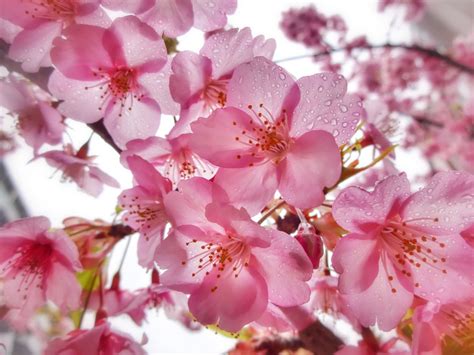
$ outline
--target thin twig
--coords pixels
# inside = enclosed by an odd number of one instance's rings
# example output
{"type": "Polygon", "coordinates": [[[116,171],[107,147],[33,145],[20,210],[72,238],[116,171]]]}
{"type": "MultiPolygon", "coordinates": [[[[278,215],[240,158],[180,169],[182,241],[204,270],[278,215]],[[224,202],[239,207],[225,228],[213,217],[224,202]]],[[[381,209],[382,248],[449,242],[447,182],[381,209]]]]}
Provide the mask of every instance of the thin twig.
{"type": "Polygon", "coordinates": [[[257,223],[260,224],[264,222],[268,217],[280,207],[284,205],[285,203],[285,201],[283,200],[281,201],[273,207],[268,210],[258,221],[257,223]]]}
{"type": "Polygon", "coordinates": [[[307,58],[311,58],[315,59],[319,57],[330,55],[334,53],[359,49],[369,50],[374,49],[402,49],[410,51],[414,51],[440,60],[445,62],[445,63],[471,75],[474,75],[474,67],[471,67],[457,61],[449,56],[436,51],[435,49],[427,48],[417,45],[394,44],[390,43],[384,43],[386,44],[363,45],[351,48],[337,48],[313,54],[308,54],[291,57],[275,61],[277,63],[307,58]]]}

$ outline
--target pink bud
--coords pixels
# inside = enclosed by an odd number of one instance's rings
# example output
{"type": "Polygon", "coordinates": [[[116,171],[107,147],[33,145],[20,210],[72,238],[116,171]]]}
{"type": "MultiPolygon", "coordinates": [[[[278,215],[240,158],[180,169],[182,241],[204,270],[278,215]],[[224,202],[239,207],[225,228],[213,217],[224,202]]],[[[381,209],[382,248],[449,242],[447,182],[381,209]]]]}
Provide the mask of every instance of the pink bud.
{"type": "Polygon", "coordinates": [[[316,234],[316,232],[313,226],[307,223],[301,223],[295,238],[301,245],[310,259],[314,269],[317,269],[319,266],[319,262],[323,254],[323,244],[320,236],[316,234]]]}

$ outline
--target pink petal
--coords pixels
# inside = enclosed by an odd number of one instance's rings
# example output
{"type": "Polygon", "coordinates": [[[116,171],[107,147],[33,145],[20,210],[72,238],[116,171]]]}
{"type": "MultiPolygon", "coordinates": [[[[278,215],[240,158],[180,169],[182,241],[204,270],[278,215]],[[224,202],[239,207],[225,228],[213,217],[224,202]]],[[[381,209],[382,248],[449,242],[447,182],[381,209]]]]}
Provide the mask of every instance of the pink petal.
{"type": "Polygon", "coordinates": [[[137,155],[143,158],[149,162],[154,166],[164,164],[166,160],[171,153],[171,146],[168,140],[160,137],[151,137],[144,139],[138,139],[130,141],[126,144],[126,150],[122,151],[120,159],[122,164],[126,167],[128,167],[127,158],[133,155],[137,155]]]}
{"type": "Polygon", "coordinates": [[[352,95],[346,95],[347,84],[344,78],[340,75],[333,73],[324,73],[300,78],[297,82],[301,95],[301,99],[294,112],[291,130],[291,135],[298,136],[310,130],[324,130],[332,134],[335,138],[338,145],[344,144],[351,138],[355,131],[358,121],[366,115],[359,97],[352,95]]]}
{"type": "Polygon", "coordinates": [[[332,262],[335,270],[340,274],[338,287],[341,292],[345,294],[353,294],[362,292],[366,290],[373,284],[378,272],[378,266],[380,255],[378,251],[378,245],[377,240],[374,236],[354,234],[349,234],[337,242],[332,258],[332,262]]]}
{"type": "Polygon", "coordinates": [[[142,158],[136,155],[127,158],[128,165],[132,173],[137,184],[146,189],[151,194],[156,198],[162,199],[171,189],[171,184],[169,180],[164,178],[151,164],[142,158]]]}
{"type": "Polygon", "coordinates": [[[48,299],[52,301],[63,311],[77,309],[80,305],[80,298],[82,289],[77,280],[74,272],[60,263],[56,262],[50,269],[47,278],[47,284],[46,295],[48,299]]]}
{"type": "Polygon", "coordinates": [[[436,327],[431,325],[430,322],[426,322],[420,319],[420,314],[423,310],[424,306],[420,306],[415,309],[415,312],[413,318],[414,323],[412,348],[413,354],[428,355],[442,355],[441,345],[440,342],[442,335],[437,331],[436,327]]]}
{"type": "Polygon", "coordinates": [[[176,0],[172,1],[168,0],[156,0],[156,4],[148,11],[140,15],[140,19],[155,29],[159,34],[163,34],[169,37],[174,38],[185,33],[191,28],[193,21],[193,12],[191,0],[176,0]]]}
{"type": "Polygon", "coordinates": [[[100,68],[105,69],[113,67],[113,58],[103,45],[103,37],[105,33],[104,29],[96,26],[84,25],[74,25],[68,27],[63,33],[64,38],[59,38],[55,40],[54,47],[51,52],[51,58],[53,63],[60,72],[65,76],[71,79],[90,81],[94,81],[101,80],[94,74],[100,68]]]}
{"type": "Polygon", "coordinates": [[[50,105],[43,102],[39,102],[36,110],[30,112],[27,117],[22,122],[20,126],[21,134],[24,138],[27,144],[31,146],[37,151],[44,143],[57,144],[61,142],[62,138],[62,134],[64,130],[64,126],[62,122],[62,117],[57,110],[50,106],[50,105]]]}
{"type": "Polygon", "coordinates": [[[274,54],[274,53],[276,49],[276,41],[273,39],[264,40],[266,38],[262,35],[258,35],[260,36],[255,37],[253,45],[254,49],[253,51],[255,57],[260,56],[267,57],[265,58],[272,59],[274,54]]]}
{"type": "Polygon", "coordinates": [[[102,183],[112,187],[118,188],[121,186],[120,185],[116,179],[109,175],[104,172],[98,168],[93,166],[92,166],[90,167],[89,168],[89,173],[92,177],[96,179],[102,183]]]}
{"type": "Polygon", "coordinates": [[[115,19],[110,28],[104,33],[103,44],[113,58],[115,53],[115,66],[120,65],[131,67],[139,68],[140,72],[152,72],[160,70],[166,64],[167,58],[167,51],[163,39],[151,27],[144,23],[134,16],[126,16],[115,19]],[[122,57],[124,62],[119,62],[122,57]]]}
{"type": "Polygon", "coordinates": [[[98,109],[103,105],[102,91],[99,87],[101,82],[86,82],[70,79],[66,77],[58,71],[55,71],[50,75],[48,87],[50,91],[57,99],[64,100],[59,106],[58,110],[67,117],[86,123],[92,123],[97,121],[103,117],[105,111],[98,109]]]}
{"type": "Polygon", "coordinates": [[[160,110],[158,104],[152,99],[145,97],[139,101],[135,100],[131,106],[131,110],[121,107],[120,104],[113,105],[112,109],[105,114],[104,120],[104,124],[110,134],[119,147],[125,147],[126,143],[134,139],[141,138],[147,138],[155,134],[158,129],[160,122],[160,110]]]}
{"type": "Polygon", "coordinates": [[[37,72],[45,60],[49,61],[49,55],[52,45],[53,40],[61,34],[62,24],[58,22],[45,22],[32,30],[24,30],[17,35],[10,47],[8,55],[13,60],[22,62],[22,69],[28,72],[37,72]]]}
{"type": "Polygon", "coordinates": [[[59,258],[62,263],[72,271],[78,271],[82,269],[82,266],[79,259],[79,253],[77,248],[75,244],[65,232],[61,230],[57,230],[53,231],[45,232],[44,237],[52,241],[54,250],[56,254],[59,258]]]}
{"type": "MultiPolygon", "coordinates": [[[[263,57],[257,57],[249,63],[240,65],[235,71],[228,85],[227,105],[236,107],[244,110],[248,110],[248,105],[253,105],[256,109],[261,103],[271,113],[274,118],[278,118],[284,108],[290,113],[298,97],[291,92],[294,84],[293,78],[281,67],[269,60],[263,57]]],[[[249,111],[252,116],[254,114],[249,111]]]]}
{"type": "Polygon", "coordinates": [[[427,256],[428,262],[420,262],[421,266],[416,268],[412,266],[413,282],[419,287],[415,287],[414,291],[416,295],[427,300],[439,303],[445,303],[462,300],[471,297],[474,293],[474,276],[472,268],[474,264],[474,254],[472,249],[457,233],[456,235],[436,236],[436,243],[425,244],[431,249],[427,256]]]}
{"type": "Polygon", "coordinates": [[[25,95],[25,91],[20,88],[17,84],[22,85],[22,83],[12,82],[8,82],[4,80],[0,80],[0,106],[4,107],[9,111],[13,113],[19,113],[29,108],[34,103],[32,99],[31,94],[27,96],[25,95]]]}
{"type": "Polygon", "coordinates": [[[237,332],[245,325],[259,318],[261,314],[265,311],[268,301],[267,289],[264,278],[252,269],[243,268],[239,274],[238,278],[234,278],[232,274],[223,275],[218,279],[214,270],[204,281],[197,290],[192,293],[189,299],[189,309],[199,322],[206,324],[217,324],[221,329],[232,332],[237,332]],[[210,290],[217,286],[217,289],[213,292],[210,290]]]}
{"type": "Polygon", "coordinates": [[[421,190],[415,193],[408,199],[406,204],[401,213],[405,220],[410,220],[409,225],[426,231],[435,235],[446,234],[453,234],[458,233],[469,227],[474,221],[474,176],[466,172],[440,172],[431,178],[427,186],[421,190]]]}
{"type": "Polygon", "coordinates": [[[378,225],[384,224],[391,211],[398,212],[400,205],[410,193],[410,187],[409,182],[405,174],[390,176],[378,182],[373,192],[369,192],[361,188],[355,187],[349,187],[340,192],[333,204],[333,215],[337,223],[347,230],[364,233],[371,231],[378,225]]]}
{"type": "Polygon", "coordinates": [[[227,15],[235,12],[237,5],[237,0],[215,0],[211,1],[203,0],[192,0],[194,15],[194,27],[206,32],[207,32],[222,28],[227,24],[227,15]]]}
{"type": "Polygon", "coordinates": [[[161,269],[167,269],[160,276],[160,280],[163,285],[178,291],[189,293],[195,290],[206,276],[204,272],[197,273],[199,263],[199,258],[193,258],[191,257],[202,252],[201,247],[195,243],[185,244],[192,241],[192,239],[176,230],[173,230],[162,242],[159,247],[155,256],[155,260],[161,269]]]}
{"type": "Polygon", "coordinates": [[[235,68],[240,64],[248,62],[252,60],[254,56],[253,49],[253,40],[250,28],[247,27],[239,31],[238,29],[233,29],[216,33],[211,36],[205,41],[204,45],[200,51],[200,54],[210,59],[212,64],[212,75],[215,80],[226,75],[230,75],[235,68]]]}
{"type": "Polygon", "coordinates": [[[173,72],[170,78],[170,88],[171,94],[174,100],[182,105],[184,105],[195,95],[203,90],[211,76],[212,71],[211,64],[211,60],[203,56],[194,53],[190,51],[185,51],[177,54],[173,59],[171,67],[173,72]]]}
{"type": "Polygon", "coordinates": [[[399,323],[412,303],[413,297],[412,293],[406,289],[399,281],[397,276],[392,281],[388,282],[388,275],[398,275],[391,262],[384,263],[381,257],[378,262],[378,272],[372,284],[364,291],[360,293],[345,295],[349,308],[363,326],[367,327],[377,324],[380,329],[384,331],[388,331],[394,329],[399,323]],[[392,292],[392,288],[396,288],[396,293],[392,292]]]}
{"type": "Polygon", "coordinates": [[[256,143],[256,138],[254,138],[252,120],[246,113],[233,107],[227,107],[227,108],[215,110],[208,118],[201,118],[191,125],[194,134],[191,137],[190,146],[193,151],[213,164],[221,167],[230,168],[244,167],[258,163],[262,159],[251,154],[257,150],[254,145],[239,137],[244,130],[249,139],[256,143]],[[215,134],[219,131],[219,135],[215,134]]]}
{"type": "Polygon", "coordinates": [[[325,199],[323,191],[324,187],[330,187],[336,184],[341,174],[341,159],[339,149],[331,135],[324,131],[312,131],[306,133],[297,139],[289,149],[285,159],[278,165],[279,181],[279,190],[283,198],[289,203],[298,208],[309,208],[319,206],[325,199]]]}
{"type": "Polygon", "coordinates": [[[228,168],[230,169],[220,168],[215,176],[213,181],[221,187],[227,193],[230,203],[235,206],[245,208],[252,216],[258,214],[273,197],[277,189],[278,184],[276,170],[273,164],[269,163],[246,168],[228,168]]]}
{"type": "Polygon", "coordinates": [[[211,203],[206,206],[205,213],[209,221],[217,224],[223,227],[224,230],[231,231],[236,235],[242,237],[245,244],[251,247],[258,247],[262,248],[270,246],[267,230],[262,227],[251,220],[250,217],[245,209],[237,209],[231,205],[219,203],[211,203]]]}
{"type": "Polygon", "coordinates": [[[164,237],[164,233],[165,225],[161,226],[157,226],[151,229],[147,232],[147,236],[141,234],[138,241],[137,251],[139,264],[143,267],[150,269],[154,267],[154,264],[158,257],[158,253],[159,247],[164,237]]]}
{"type": "Polygon", "coordinates": [[[37,236],[42,234],[48,230],[51,226],[49,220],[45,217],[32,217],[20,219],[3,225],[0,229],[0,238],[5,236],[12,237],[24,238],[34,240],[37,236]]]}
{"type": "Polygon", "coordinates": [[[179,192],[173,191],[165,196],[164,202],[167,213],[175,227],[186,225],[191,225],[205,229],[213,228],[216,230],[221,230],[221,227],[208,221],[205,215],[205,207],[212,201],[226,203],[227,197],[220,187],[203,178],[195,177],[191,179],[181,181],[179,185],[179,192]]]}
{"type": "Polygon", "coordinates": [[[172,115],[179,115],[179,104],[172,99],[170,88],[171,60],[168,60],[164,67],[157,73],[145,73],[137,78],[138,83],[148,91],[149,96],[157,101],[163,114],[172,115]]]}
{"type": "Polygon", "coordinates": [[[102,0],[101,4],[105,7],[112,10],[116,11],[120,11],[128,13],[139,14],[149,9],[156,4],[154,0],[136,0],[132,1],[128,0],[102,0]]]}
{"type": "Polygon", "coordinates": [[[261,269],[261,273],[267,284],[269,301],[277,305],[285,307],[300,305],[309,301],[310,291],[307,281],[311,278],[312,272],[312,267],[311,263],[303,249],[295,239],[285,233],[270,229],[268,231],[271,242],[270,246],[266,248],[256,248],[252,251],[258,261],[261,269]]]}
{"type": "MultiPolygon", "coordinates": [[[[0,39],[4,40],[7,43],[12,43],[14,39],[18,34],[18,33],[22,31],[22,28],[2,18],[0,18],[0,39]]],[[[0,1],[0,7],[2,6],[0,1]]]]}

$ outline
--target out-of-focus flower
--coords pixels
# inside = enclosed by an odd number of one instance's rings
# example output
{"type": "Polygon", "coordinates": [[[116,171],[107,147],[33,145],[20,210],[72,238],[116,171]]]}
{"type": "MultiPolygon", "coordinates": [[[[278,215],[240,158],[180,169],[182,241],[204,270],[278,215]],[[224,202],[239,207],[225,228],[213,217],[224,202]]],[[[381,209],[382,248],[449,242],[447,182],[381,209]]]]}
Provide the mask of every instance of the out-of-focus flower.
{"type": "Polygon", "coordinates": [[[62,230],[49,231],[50,223],[46,217],[33,217],[18,220],[7,224],[0,228],[1,251],[0,256],[0,277],[4,280],[3,293],[6,306],[10,309],[6,316],[16,328],[23,328],[34,313],[49,300],[55,304],[63,311],[76,309],[79,305],[81,289],[74,273],[81,269],[77,249],[74,244],[62,230]]]}

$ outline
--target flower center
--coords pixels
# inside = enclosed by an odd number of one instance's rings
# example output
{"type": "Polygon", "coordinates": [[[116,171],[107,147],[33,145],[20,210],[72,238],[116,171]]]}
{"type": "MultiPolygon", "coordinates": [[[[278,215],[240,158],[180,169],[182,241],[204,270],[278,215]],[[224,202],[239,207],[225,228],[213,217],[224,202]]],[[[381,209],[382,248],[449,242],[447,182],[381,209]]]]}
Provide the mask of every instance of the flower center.
{"type": "MultiPolygon", "coordinates": [[[[426,267],[433,268],[438,270],[445,274],[449,272],[441,266],[446,262],[447,256],[441,250],[446,246],[443,242],[438,242],[437,237],[428,234],[416,229],[416,227],[410,225],[411,222],[423,220],[430,220],[437,222],[438,218],[420,218],[402,221],[400,216],[393,218],[382,228],[381,233],[382,238],[385,244],[395,259],[394,265],[401,271],[401,273],[408,277],[412,276],[411,272],[412,268],[418,269],[426,267]]],[[[389,284],[393,280],[393,276],[388,276],[389,284]]],[[[415,283],[415,287],[420,287],[419,283],[415,283]]],[[[395,293],[396,289],[392,287],[392,292],[395,293]]]]}
{"type": "Polygon", "coordinates": [[[214,169],[212,165],[205,161],[189,149],[183,148],[169,156],[166,161],[164,167],[164,175],[169,178],[175,183],[181,180],[190,178],[194,176],[205,176],[209,173],[214,174],[214,169]]]}
{"type": "MultiPolygon", "coordinates": [[[[198,259],[197,268],[191,273],[194,278],[198,273],[203,272],[208,276],[214,269],[216,272],[216,278],[229,277],[232,275],[237,278],[244,267],[249,267],[250,252],[245,243],[241,241],[237,238],[230,235],[226,236],[218,236],[224,240],[214,243],[208,243],[199,241],[195,239],[186,243],[186,246],[198,245],[202,251],[194,254],[187,260],[182,261],[181,264],[184,266],[190,261],[198,259]]],[[[219,288],[216,284],[210,291],[214,292],[219,288]]]]}
{"type": "Polygon", "coordinates": [[[126,67],[116,68],[109,70],[105,70],[99,67],[97,71],[92,74],[102,80],[98,84],[85,87],[85,91],[91,89],[98,87],[100,91],[100,97],[102,102],[98,110],[104,110],[110,101],[113,105],[120,104],[120,111],[119,116],[122,117],[122,110],[125,109],[132,111],[134,100],[140,101],[145,95],[137,93],[139,85],[136,79],[137,74],[135,69],[126,67]]]}
{"type": "Polygon", "coordinates": [[[227,85],[229,81],[228,79],[222,79],[218,80],[213,80],[208,83],[206,87],[203,91],[201,95],[201,99],[205,102],[206,106],[211,110],[224,107],[226,103],[227,97],[227,85]]]}
{"type": "MultiPolygon", "coordinates": [[[[129,212],[124,218],[125,223],[140,231],[147,242],[153,234],[148,233],[152,231],[154,226],[161,226],[167,224],[168,218],[161,202],[152,200],[146,201],[135,196],[132,196],[130,204],[121,206],[129,212]]],[[[128,196],[124,195],[122,196],[125,198],[128,196]]]]}
{"type": "Polygon", "coordinates": [[[31,5],[33,5],[32,10],[26,10],[25,13],[33,18],[38,19],[42,19],[54,21],[73,22],[74,17],[76,13],[76,2],[73,0],[30,0],[31,5]]]}
{"type": "Polygon", "coordinates": [[[22,279],[18,286],[18,292],[25,292],[22,298],[26,299],[26,293],[32,285],[39,288],[43,288],[42,281],[52,254],[52,247],[48,244],[33,243],[33,242],[19,247],[15,255],[7,261],[1,270],[1,274],[11,274],[14,280],[18,277],[22,279]]]}
{"type": "MultiPolygon", "coordinates": [[[[248,109],[252,111],[253,115],[252,119],[249,123],[253,126],[250,131],[243,130],[234,139],[254,149],[251,156],[258,157],[262,157],[266,161],[270,160],[277,164],[283,160],[292,142],[289,136],[288,117],[285,109],[282,110],[282,114],[276,119],[267,108],[263,104],[259,104],[259,110],[255,110],[252,105],[248,105],[248,109]]],[[[237,159],[241,159],[240,155],[237,155],[237,159]]],[[[233,126],[238,125],[234,121],[233,126]]],[[[253,166],[253,162],[248,165],[253,166]]]]}

